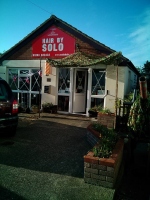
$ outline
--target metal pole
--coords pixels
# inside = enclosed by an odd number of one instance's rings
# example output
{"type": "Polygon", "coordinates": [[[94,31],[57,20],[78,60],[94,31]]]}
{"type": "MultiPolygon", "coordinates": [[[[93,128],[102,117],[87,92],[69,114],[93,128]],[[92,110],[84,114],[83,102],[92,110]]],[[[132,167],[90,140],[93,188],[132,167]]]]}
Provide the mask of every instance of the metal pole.
{"type": "Polygon", "coordinates": [[[118,92],[118,65],[116,65],[116,88],[115,101],[115,116],[114,129],[116,129],[117,113],[117,106],[118,92]]]}
{"type": "Polygon", "coordinates": [[[40,58],[40,67],[39,80],[39,117],[40,119],[40,115],[41,101],[41,56],[40,58]]]}

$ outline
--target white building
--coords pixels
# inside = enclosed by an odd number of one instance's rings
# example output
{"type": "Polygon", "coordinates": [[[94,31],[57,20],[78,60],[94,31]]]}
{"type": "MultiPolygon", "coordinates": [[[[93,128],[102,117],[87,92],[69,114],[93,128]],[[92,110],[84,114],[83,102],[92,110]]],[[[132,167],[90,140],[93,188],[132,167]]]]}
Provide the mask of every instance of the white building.
{"type": "Polygon", "coordinates": [[[24,108],[31,108],[34,106],[39,104],[39,100],[41,100],[41,104],[47,102],[58,105],[58,112],[69,113],[83,113],[87,115],[90,107],[100,104],[114,112],[115,102],[116,97],[123,100],[124,96],[136,88],[137,80],[139,73],[130,60],[129,60],[113,50],[83,33],[55,16],[51,16],[51,17],[22,40],[6,52],[0,57],[0,77],[6,80],[12,88],[14,94],[18,100],[20,106],[24,108]]]}

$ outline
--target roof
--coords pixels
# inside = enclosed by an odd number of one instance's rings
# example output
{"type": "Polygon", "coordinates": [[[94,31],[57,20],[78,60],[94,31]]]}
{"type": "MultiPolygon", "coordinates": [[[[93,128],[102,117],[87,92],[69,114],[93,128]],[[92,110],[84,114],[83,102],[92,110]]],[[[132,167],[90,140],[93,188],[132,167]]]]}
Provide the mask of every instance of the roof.
{"type": "Polygon", "coordinates": [[[93,55],[84,53],[85,52],[77,52],[75,53],[70,55],[66,57],[59,60],[49,59],[47,59],[47,63],[48,62],[52,65],[56,67],[84,67],[91,66],[99,64],[104,64],[109,65],[113,64],[115,65],[119,65],[119,63],[121,63],[123,59],[122,54],[121,52],[115,52],[107,56],[103,57],[93,55]]]}
{"type": "Polygon", "coordinates": [[[54,15],[52,15],[52,16],[39,26],[29,34],[20,41],[15,45],[3,54],[0,58],[0,62],[7,59],[10,56],[22,47],[29,42],[33,40],[38,36],[48,29],[50,26],[55,25],[67,31],[71,34],[79,38],[83,41],[88,43],[92,46],[94,46],[94,48],[98,50],[102,53],[109,55],[111,53],[116,51],[108,47],[96,40],[91,37],[90,37],[77,29],[69,24],[58,18],[54,15]]]}
{"type": "MultiPolygon", "coordinates": [[[[71,25],[58,18],[54,15],[52,15],[52,16],[39,26],[29,34],[20,41],[15,45],[3,54],[2,55],[0,58],[0,64],[5,60],[9,59],[10,56],[21,48],[29,42],[30,42],[33,40],[45,31],[51,26],[53,25],[57,26],[62,29],[67,31],[69,33],[80,39],[84,42],[90,44],[95,49],[101,53],[105,55],[109,55],[116,52],[116,51],[107,46],[106,46],[98,41],[80,31],[71,25]]],[[[128,64],[131,69],[137,73],[135,74],[139,74],[139,72],[138,71],[130,60],[122,56],[124,60],[123,60],[122,64],[125,66],[128,64]]],[[[93,62],[95,62],[94,60],[93,62]]]]}

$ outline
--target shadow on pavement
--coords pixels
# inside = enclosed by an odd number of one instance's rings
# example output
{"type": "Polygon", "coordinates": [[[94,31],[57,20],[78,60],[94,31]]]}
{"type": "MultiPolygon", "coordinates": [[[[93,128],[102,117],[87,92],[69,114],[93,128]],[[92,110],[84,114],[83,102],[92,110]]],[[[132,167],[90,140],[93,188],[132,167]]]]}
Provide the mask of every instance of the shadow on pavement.
{"type": "Polygon", "coordinates": [[[26,200],[26,199],[9,190],[1,186],[0,187],[0,199],[3,200],[8,200],[12,199],[17,200],[26,200]]]}
{"type": "Polygon", "coordinates": [[[84,168],[83,157],[87,152],[90,148],[90,147],[86,140],[86,128],[77,127],[48,121],[41,120],[43,121],[36,120],[26,127],[22,127],[18,128],[16,136],[12,139],[6,139],[2,142],[0,142],[0,149],[1,153],[0,160],[0,164],[39,171],[46,172],[61,174],[70,176],[81,177],[83,178],[84,172],[84,168]]]}

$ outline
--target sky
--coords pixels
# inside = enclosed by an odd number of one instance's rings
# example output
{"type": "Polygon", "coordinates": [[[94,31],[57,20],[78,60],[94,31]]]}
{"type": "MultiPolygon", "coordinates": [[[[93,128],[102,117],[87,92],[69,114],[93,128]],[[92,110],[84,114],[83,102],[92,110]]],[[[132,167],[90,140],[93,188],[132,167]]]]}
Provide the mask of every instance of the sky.
{"type": "Polygon", "coordinates": [[[29,34],[52,15],[54,15],[59,18],[96,40],[116,51],[121,51],[123,55],[129,59],[137,67],[142,67],[147,60],[150,61],[150,0],[102,0],[0,0],[0,54],[8,50],[29,34]]]}

